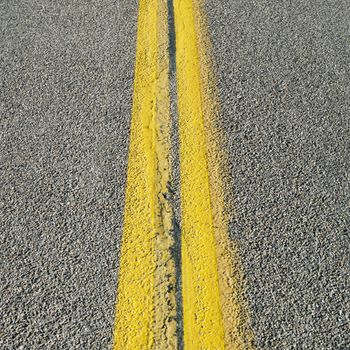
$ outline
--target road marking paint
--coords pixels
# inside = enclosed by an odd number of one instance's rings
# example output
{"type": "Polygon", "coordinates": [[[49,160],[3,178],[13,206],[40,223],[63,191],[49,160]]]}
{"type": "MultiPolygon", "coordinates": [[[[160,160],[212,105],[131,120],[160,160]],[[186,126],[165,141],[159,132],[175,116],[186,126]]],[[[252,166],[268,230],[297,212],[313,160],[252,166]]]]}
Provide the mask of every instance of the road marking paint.
{"type": "Polygon", "coordinates": [[[236,248],[228,237],[229,211],[233,207],[228,207],[222,181],[225,162],[225,153],[220,149],[222,136],[215,124],[217,109],[215,90],[214,75],[210,65],[209,50],[210,46],[205,29],[205,24],[200,12],[200,2],[191,0],[175,0],[175,16],[180,134],[181,181],[183,236],[182,250],[183,268],[184,340],[186,350],[191,349],[252,349],[252,335],[249,325],[249,319],[243,292],[244,288],[242,272],[236,248]]]}
{"type": "Polygon", "coordinates": [[[176,56],[178,95],[180,150],[181,196],[182,220],[182,279],[184,330],[184,346],[186,350],[211,349],[225,349],[224,332],[220,298],[215,242],[210,196],[208,165],[205,138],[205,131],[201,101],[201,83],[192,0],[174,0],[175,14],[176,56]]]}
{"type": "MultiPolygon", "coordinates": [[[[228,237],[230,218],[235,217],[235,209],[232,196],[233,180],[227,170],[229,166],[229,161],[225,152],[226,146],[222,130],[224,126],[219,124],[218,116],[220,105],[217,93],[217,82],[213,67],[213,61],[211,45],[208,33],[206,20],[204,15],[195,16],[196,20],[197,42],[200,63],[203,115],[206,128],[207,150],[210,185],[211,202],[213,213],[214,228],[217,246],[218,274],[225,334],[226,347],[230,349],[247,350],[254,349],[253,342],[253,335],[250,324],[249,310],[245,293],[245,283],[237,245],[228,237]]],[[[193,3],[196,13],[202,13],[202,0],[198,0],[193,3]]]]}
{"type": "Polygon", "coordinates": [[[175,262],[171,252],[174,245],[174,239],[172,234],[173,228],[173,213],[171,205],[169,201],[169,189],[171,169],[170,157],[171,149],[170,127],[171,123],[170,116],[169,82],[168,26],[167,18],[168,14],[166,0],[158,0],[158,7],[157,26],[158,30],[157,37],[158,43],[157,60],[156,111],[155,135],[156,171],[155,181],[156,191],[155,226],[157,231],[156,240],[156,256],[155,285],[156,290],[155,301],[155,349],[177,349],[176,326],[176,302],[175,291],[176,277],[175,262]]]}
{"type": "Polygon", "coordinates": [[[170,133],[168,65],[167,41],[166,0],[140,0],[139,7],[138,30],[132,118],[131,126],[123,236],[120,263],[114,342],[114,350],[169,349],[177,349],[176,331],[175,278],[175,265],[170,251],[173,244],[172,232],[172,212],[168,199],[168,183],[170,179],[170,133]]]}
{"type": "MultiPolygon", "coordinates": [[[[176,63],[178,98],[180,153],[182,227],[181,237],[184,344],[185,350],[239,349],[252,349],[252,340],[243,292],[243,280],[237,250],[228,237],[229,216],[223,182],[225,155],[221,148],[221,135],[215,123],[216,108],[215,85],[208,52],[209,42],[206,38],[203,21],[199,8],[200,0],[174,0],[176,43],[176,63]]],[[[176,333],[177,309],[175,293],[176,269],[172,251],[175,243],[172,232],[173,214],[169,200],[170,164],[170,124],[168,29],[167,0],[139,0],[139,11],[133,105],[130,140],[123,236],[120,263],[114,342],[114,350],[177,350],[180,343],[176,333]]]]}

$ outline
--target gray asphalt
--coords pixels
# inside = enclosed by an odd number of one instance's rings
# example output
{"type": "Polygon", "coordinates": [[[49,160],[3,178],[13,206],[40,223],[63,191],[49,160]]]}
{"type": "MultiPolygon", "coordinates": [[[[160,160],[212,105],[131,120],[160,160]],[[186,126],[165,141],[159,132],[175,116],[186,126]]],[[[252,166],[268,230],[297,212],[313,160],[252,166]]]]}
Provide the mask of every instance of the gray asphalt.
{"type": "Polygon", "coordinates": [[[232,223],[232,237],[238,241],[248,286],[248,294],[257,348],[265,349],[350,349],[350,111],[350,2],[343,0],[330,1],[220,0],[207,0],[206,9],[214,51],[222,109],[221,121],[228,138],[228,150],[231,162],[237,218],[232,223]]]}
{"type": "MultiPolygon", "coordinates": [[[[24,0],[20,1],[2,0],[0,4],[0,206],[1,250],[0,349],[108,349],[111,343],[123,209],[135,50],[137,1],[94,0],[89,2],[75,1],[24,0]]],[[[205,7],[212,41],[221,103],[221,123],[226,135],[234,187],[226,189],[234,194],[237,217],[232,220],[231,235],[238,242],[247,283],[252,325],[257,347],[263,349],[350,349],[350,233],[350,7],[347,1],[207,0],[205,7]]],[[[178,189],[178,177],[173,187],[178,189]]]]}
{"type": "Polygon", "coordinates": [[[1,286],[0,349],[107,349],[111,342],[114,312],[119,244],[121,232],[134,66],[137,10],[137,2],[108,0],[90,1],[17,1],[5,0],[0,3],[0,57],[1,159],[0,168],[1,286]]]}

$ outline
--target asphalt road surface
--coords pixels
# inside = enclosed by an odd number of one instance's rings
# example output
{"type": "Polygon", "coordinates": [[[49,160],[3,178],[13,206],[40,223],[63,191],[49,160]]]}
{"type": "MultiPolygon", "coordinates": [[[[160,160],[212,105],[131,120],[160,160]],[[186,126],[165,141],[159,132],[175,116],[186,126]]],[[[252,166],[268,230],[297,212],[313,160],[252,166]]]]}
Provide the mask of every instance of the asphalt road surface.
{"type": "MultiPolygon", "coordinates": [[[[93,1],[21,1],[1,0],[0,5],[0,209],[1,246],[0,349],[109,349],[112,343],[119,253],[122,229],[132,99],[138,8],[136,1],[97,0],[93,1]]],[[[327,1],[207,0],[205,8],[213,50],[221,109],[220,122],[227,137],[236,210],[230,226],[230,234],[238,244],[247,286],[247,293],[256,348],[265,349],[350,349],[350,69],[350,4],[344,0],[327,1]]]]}
{"type": "Polygon", "coordinates": [[[237,219],[232,223],[232,236],[240,243],[241,255],[248,283],[248,291],[253,327],[259,349],[350,349],[350,343],[350,268],[350,75],[350,7],[347,1],[285,1],[235,0],[231,1],[208,1],[207,8],[221,96],[222,122],[229,137],[229,152],[232,168],[237,219]]]}
{"type": "Polygon", "coordinates": [[[2,1],[0,13],[1,33],[1,175],[1,318],[0,349],[107,349],[111,343],[116,289],[119,246],[122,224],[129,127],[132,95],[137,19],[137,3],[130,1],[75,1],[55,2],[45,1],[2,1]]]}

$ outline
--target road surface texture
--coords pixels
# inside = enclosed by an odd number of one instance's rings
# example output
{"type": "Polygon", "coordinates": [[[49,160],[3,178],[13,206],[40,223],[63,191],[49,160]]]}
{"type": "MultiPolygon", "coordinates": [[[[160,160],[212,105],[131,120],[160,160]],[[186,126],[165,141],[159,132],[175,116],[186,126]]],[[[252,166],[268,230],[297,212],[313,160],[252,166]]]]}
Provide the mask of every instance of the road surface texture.
{"type": "Polygon", "coordinates": [[[111,342],[113,329],[119,246],[122,224],[129,129],[132,95],[137,19],[137,3],[133,1],[41,1],[1,1],[0,10],[1,36],[0,43],[1,71],[0,75],[1,113],[1,299],[1,326],[0,349],[107,349],[111,342]]]}
{"type": "Polygon", "coordinates": [[[257,347],[264,349],[350,349],[350,271],[349,267],[350,245],[350,46],[350,7],[347,1],[326,1],[220,0],[207,2],[206,6],[218,78],[222,112],[222,122],[229,138],[229,153],[232,169],[237,217],[232,223],[232,237],[238,241],[248,285],[248,295],[257,347]]]}
{"type": "MultiPolygon", "coordinates": [[[[137,29],[137,1],[96,0],[92,1],[19,1],[1,0],[0,5],[0,169],[1,287],[0,348],[8,350],[29,349],[108,349],[112,345],[119,253],[122,231],[137,29]]],[[[350,246],[350,6],[346,0],[326,1],[206,0],[205,11],[211,40],[221,106],[220,123],[227,139],[230,170],[234,182],[235,214],[231,221],[230,234],[238,244],[246,284],[255,346],[259,349],[350,349],[350,269],[349,264],[350,246]]]]}

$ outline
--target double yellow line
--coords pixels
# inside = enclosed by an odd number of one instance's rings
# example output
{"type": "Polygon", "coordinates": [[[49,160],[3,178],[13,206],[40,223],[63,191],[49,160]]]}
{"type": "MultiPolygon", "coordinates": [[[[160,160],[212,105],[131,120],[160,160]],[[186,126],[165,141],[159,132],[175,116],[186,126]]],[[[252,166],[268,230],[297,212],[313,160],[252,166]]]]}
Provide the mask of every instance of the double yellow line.
{"type": "Polygon", "coordinates": [[[228,221],[224,211],[224,197],[220,166],[223,156],[216,140],[217,134],[213,123],[214,105],[208,92],[210,74],[203,37],[203,27],[198,4],[193,0],[174,0],[176,44],[176,69],[179,121],[182,224],[181,237],[175,237],[173,226],[173,214],[170,200],[169,185],[171,178],[171,157],[169,83],[168,24],[167,0],[139,0],[139,11],[133,105],[130,140],[123,236],[120,263],[114,342],[114,350],[176,350],[183,346],[185,350],[248,349],[252,347],[246,309],[243,302],[242,281],[237,255],[228,237],[228,221]],[[177,277],[174,253],[175,239],[181,239],[182,306],[176,303],[176,289],[177,277]],[[183,314],[183,331],[178,319],[183,314]]]}

